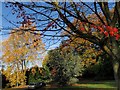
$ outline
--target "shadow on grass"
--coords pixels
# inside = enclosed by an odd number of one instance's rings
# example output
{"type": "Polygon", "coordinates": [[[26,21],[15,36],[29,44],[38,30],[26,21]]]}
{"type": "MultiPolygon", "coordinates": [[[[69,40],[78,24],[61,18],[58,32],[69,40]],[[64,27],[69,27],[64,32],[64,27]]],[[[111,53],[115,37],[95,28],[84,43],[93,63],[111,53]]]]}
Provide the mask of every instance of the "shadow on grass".
{"type": "MultiPolygon", "coordinates": [[[[36,90],[116,90],[115,82],[113,81],[82,81],[77,84],[71,86],[61,87],[55,87],[57,88],[51,87],[50,88],[48,87],[41,88],[37,89],[33,89],[36,90]]],[[[11,89],[3,89],[6,90],[30,90],[26,88],[13,88],[11,89]]]]}
{"type": "Polygon", "coordinates": [[[116,90],[116,88],[81,88],[77,87],[79,88],[75,87],[77,88],[45,88],[33,89],[26,89],[22,88],[18,89],[20,88],[14,89],[16,88],[12,89],[4,89],[7,90],[116,90]]]}

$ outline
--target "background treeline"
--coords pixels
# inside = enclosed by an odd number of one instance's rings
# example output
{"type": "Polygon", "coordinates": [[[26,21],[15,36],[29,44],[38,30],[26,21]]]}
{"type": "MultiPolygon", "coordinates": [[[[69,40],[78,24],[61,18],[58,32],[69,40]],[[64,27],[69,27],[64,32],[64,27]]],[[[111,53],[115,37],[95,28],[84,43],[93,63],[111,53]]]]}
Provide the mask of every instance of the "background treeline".
{"type": "MultiPolygon", "coordinates": [[[[110,80],[114,79],[113,73],[113,70],[111,66],[112,64],[109,59],[111,57],[109,57],[105,54],[102,53],[99,57],[96,58],[96,61],[89,65],[86,65],[84,61],[80,56],[82,54],[80,54],[76,51],[72,50],[68,51],[63,51],[60,49],[53,49],[55,50],[50,50],[44,59],[43,63],[43,67],[39,67],[37,66],[31,67],[31,68],[26,70],[26,75],[25,73],[26,79],[26,83],[27,85],[31,83],[42,82],[51,83],[55,83],[62,86],[82,81],[83,80],[102,80],[110,80]]],[[[8,87],[10,87],[9,80],[6,79],[5,75],[2,74],[2,84],[3,88],[8,87]]]]}

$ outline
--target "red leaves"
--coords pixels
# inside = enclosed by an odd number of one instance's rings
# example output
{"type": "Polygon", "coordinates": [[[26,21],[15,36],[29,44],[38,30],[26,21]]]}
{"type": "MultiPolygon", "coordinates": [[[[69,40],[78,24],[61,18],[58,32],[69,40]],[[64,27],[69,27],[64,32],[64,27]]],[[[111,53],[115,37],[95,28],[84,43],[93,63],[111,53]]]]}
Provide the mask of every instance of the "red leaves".
{"type": "Polygon", "coordinates": [[[117,28],[113,28],[113,32],[117,33],[118,31],[118,29],[117,28]]]}
{"type": "Polygon", "coordinates": [[[114,29],[112,27],[108,26],[106,26],[106,28],[108,31],[112,31],[114,29]]]}
{"type": "Polygon", "coordinates": [[[116,39],[116,40],[120,39],[120,35],[117,28],[116,27],[106,26],[100,26],[102,27],[98,26],[99,27],[95,26],[91,26],[94,27],[96,29],[97,29],[101,32],[99,33],[103,33],[107,38],[109,36],[117,38],[116,39]]]}
{"type": "Polygon", "coordinates": [[[120,37],[120,35],[117,28],[115,27],[107,26],[105,27],[106,31],[104,31],[105,37],[106,36],[108,36],[105,32],[108,32],[110,36],[115,37],[115,38],[117,41],[120,37]]]}
{"type": "Polygon", "coordinates": [[[106,31],[104,31],[105,36],[108,36],[110,34],[106,31]]]}
{"type": "Polygon", "coordinates": [[[83,27],[79,30],[84,31],[85,31],[85,28],[83,27]]]}
{"type": "Polygon", "coordinates": [[[117,38],[116,39],[117,41],[120,37],[120,35],[117,28],[116,27],[106,26],[106,28],[109,32],[110,36],[117,38]]]}
{"type": "MultiPolygon", "coordinates": [[[[105,25],[101,26],[92,25],[89,27],[96,29],[94,30],[99,30],[101,34],[104,34],[107,38],[108,36],[115,37],[116,40],[119,40],[120,39],[120,35],[118,31],[118,28],[110,26],[105,25]]],[[[83,27],[80,28],[81,31],[85,31],[85,28],[83,27]]],[[[86,24],[86,23],[81,22],[83,23],[80,24],[86,24]]],[[[84,26],[85,25],[83,25],[83,26],[84,26]]],[[[89,28],[89,30],[90,30],[90,29],[89,28]]]]}
{"type": "Polygon", "coordinates": [[[117,41],[120,37],[120,34],[116,34],[115,37],[117,41]]]}
{"type": "Polygon", "coordinates": [[[110,36],[114,36],[114,32],[112,31],[109,32],[110,36]]]}
{"type": "Polygon", "coordinates": [[[103,33],[104,31],[105,30],[101,27],[99,26],[97,27],[100,31],[100,33],[103,33]]]}

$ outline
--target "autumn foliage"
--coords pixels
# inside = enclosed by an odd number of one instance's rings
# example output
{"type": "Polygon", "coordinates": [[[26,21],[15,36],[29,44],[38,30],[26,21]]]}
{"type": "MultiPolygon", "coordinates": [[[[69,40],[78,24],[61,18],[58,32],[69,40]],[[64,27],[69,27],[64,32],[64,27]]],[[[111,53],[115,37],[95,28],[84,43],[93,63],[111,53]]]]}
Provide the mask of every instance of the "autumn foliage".
{"type": "Polygon", "coordinates": [[[25,77],[26,70],[29,64],[27,63],[31,63],[35,61],[36,60],[37,60],[38,55],[38,51],[39,53],[42,52],[44,49],[44,44],[42,42],[41,35],[40,37],[40,32],[36,36],[35,32],[36,28],[33,24],[29,22],[30,23],[23,24],[21,27],[11,30],[11,33],[9,37],[4,41],[3,41],[2,45],[3,43],[3,54],[2,59],[3,61],[7,66],[8,67],[7,70],[4,71],[4,73],[6,77],[10,82],[10,86],[16,86],[17,84],[21,85],[25,85],[26,83],[26,75],[25,77]]]}
{"type": "MultiPolygon", "coordinates": [[[[91,25],[90,24],[89,33],[90,31],[90,30],[95,30],[99,31],[101,35],[102,34],[103,34],[107,37],[115,37],[116,40],[120,39],[120,35],[118,31],[118,28],[106,25],[101,26],[91,25]]],[[[84,32],[88,32],[87,31],[85,27],[81,27],[80,30],[80,31],[84,32]]],[[[86,24],[87,23],[82,23],[81,22],[82,26],[85,26],[86,24]]],[[[92,32],[94,31],[91,31],[92,32]]]]}

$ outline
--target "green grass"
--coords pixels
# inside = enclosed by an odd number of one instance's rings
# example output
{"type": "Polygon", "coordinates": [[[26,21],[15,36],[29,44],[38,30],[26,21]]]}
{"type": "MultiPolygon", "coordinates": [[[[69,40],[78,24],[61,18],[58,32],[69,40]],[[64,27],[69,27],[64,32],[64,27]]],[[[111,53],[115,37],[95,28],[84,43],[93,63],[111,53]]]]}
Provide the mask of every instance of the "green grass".
{"type": "MultiPolygon", "coordinates": [[[[39,89],[37,90],[116,90],[115,82],[113,81],[91,81],[87,80],[89,81],[82,81],[76,84],[74,84],[71,86],[61,87],[55,88],[53,87],[49,88],[47,87],[39,89]]],[[[3,89],[6,90],[26,90],[24,89],[3,89]]]]}
{"type": "MultiPolygon", "coordinates": [[[[72,85],[74,86],[69,86],[58,88],[53,88],[56,90],[116,90],[115,82],[113,81],[84,81],[80,82],[77,84],[72,85]]],[[[48,90],[50,89],[45,89],[48,90]]],[[[52,90],[52,89],[51,88],[51,90],[52,90]]]]}
{"type": "Polygon", "coordinates": [[[91,88],[116,88],[115,83],[114,81],[83,81],[85,82],[81,82],[79,83],[80,87],[91,88]]]}

